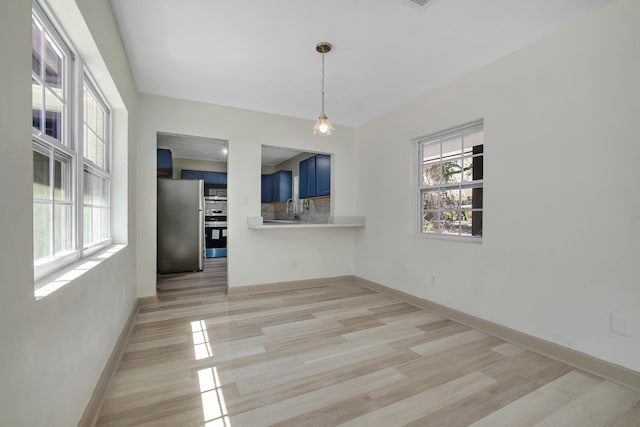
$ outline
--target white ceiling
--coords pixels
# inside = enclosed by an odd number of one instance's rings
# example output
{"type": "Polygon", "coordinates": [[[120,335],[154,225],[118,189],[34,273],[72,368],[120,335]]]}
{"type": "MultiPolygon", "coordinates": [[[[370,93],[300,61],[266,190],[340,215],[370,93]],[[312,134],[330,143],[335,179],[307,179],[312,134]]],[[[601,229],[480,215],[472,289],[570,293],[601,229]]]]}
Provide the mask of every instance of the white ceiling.
{"type": "Polygon", "coordinates": [[[417,6],[407,0],[327,0],[314,2],[299,0],[111,0],[138,88],[142,92],[299,117],[315,120],[320,112],[321,56],[315,50],[316,42],[327,41],[335,46],[326,56],[326,113],[334,124],[357,126],[411,99],[535,41],[613,1],[607,0],[434,0],[424,7],[417,6]]]}

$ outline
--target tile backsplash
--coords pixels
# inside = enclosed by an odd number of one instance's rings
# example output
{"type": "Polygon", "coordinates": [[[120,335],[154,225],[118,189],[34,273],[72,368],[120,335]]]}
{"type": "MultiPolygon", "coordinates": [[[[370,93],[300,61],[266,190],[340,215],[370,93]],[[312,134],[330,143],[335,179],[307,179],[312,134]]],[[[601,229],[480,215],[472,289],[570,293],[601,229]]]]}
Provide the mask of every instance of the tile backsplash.
{"type": "MultiPolygon", "coordinates": [[[[298,210],[301,221],[318,222],[322,223],[327,221],[330,215],[330,197],[323,197],[319,198],[313,198],[300,200],[298,210]]],[[[261,208],[263,219],[292,219],[294,215],[292,211],[292,205],[290,201],[289,206],[289,213],[286,212],[286,202],[275,202],[273,203],[262,203],[261,208]]]]}

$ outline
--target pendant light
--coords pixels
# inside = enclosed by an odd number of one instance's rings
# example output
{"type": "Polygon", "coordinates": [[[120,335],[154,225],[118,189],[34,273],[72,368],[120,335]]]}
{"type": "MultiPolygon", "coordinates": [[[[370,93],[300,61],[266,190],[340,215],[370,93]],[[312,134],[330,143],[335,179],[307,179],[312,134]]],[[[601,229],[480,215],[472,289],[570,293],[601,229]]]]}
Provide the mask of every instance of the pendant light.
{"type": "Polygon", "coordinates": [[[324,111],[324,92],[325,70],[325,63],[324,54],[330,52],[332,46],[329,42],[321,42],[316,45],[316,51],[322,54],[322,85],[321,89],[322,103],[322,111],[313,129],[313,134],[320,136],[328,136],[332,134],[334,129],[324,111]]]}

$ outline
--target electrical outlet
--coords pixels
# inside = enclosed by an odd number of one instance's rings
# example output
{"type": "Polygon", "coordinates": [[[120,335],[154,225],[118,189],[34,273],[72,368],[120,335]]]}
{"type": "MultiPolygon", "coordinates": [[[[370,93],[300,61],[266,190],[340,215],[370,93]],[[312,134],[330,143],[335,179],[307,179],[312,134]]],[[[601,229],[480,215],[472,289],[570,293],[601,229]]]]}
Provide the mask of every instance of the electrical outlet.
{"type": "Polygon", "coordinates": [[[611,332],[620,335],[627,337],[630,336],[630,321],[628,317],[624,315],[616,313],[611,313],[611,332]]]}
{"type": "Polygon", "coordinates": [[[291,261],[291,269],[297,269],[298,265],[298,260],[294,258],[291,261]]]}
{"type": "Polygon", "coordinates": [[[436,277],[437,276],[433,275],[431,277],[431,287],[436,287],[436,277]]]}

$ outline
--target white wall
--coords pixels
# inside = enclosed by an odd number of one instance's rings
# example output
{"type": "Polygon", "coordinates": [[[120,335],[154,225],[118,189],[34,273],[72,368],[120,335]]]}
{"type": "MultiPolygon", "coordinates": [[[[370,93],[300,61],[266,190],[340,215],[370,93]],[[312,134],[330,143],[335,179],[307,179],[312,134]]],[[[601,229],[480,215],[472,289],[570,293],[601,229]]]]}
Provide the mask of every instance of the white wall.
{"type": "Polygon", "coordinates": [[[137,179],[138,185],[137,218],[138,240],[146,243],[138,248],[139,271],[138,282],[138,295],[155,295],[156,249],[156,207],[155,160],[156,133],[160,132],[222,139],[228,141],[228,261],[229,287],[341,275],[353,273],[353,257],[354,231],[343,229],[326,230],[316,229],[283,230],[248,230],[247,217],[261,217],[261,145],[268,145],[294,148],[302,150],[335,153],[334,171],[332,175],[335,203],[335,215],[354,215],[354,188],[352,167],[354,163],[354,137],[352,128],[338,127],[331,138],[314,137],[311,132],[313,121],[149,95],[140,95],[140,109],[145,112],[140,122],[137,144],[139,161],[137,179]],[[294,257],[299,265],[296,269],[290,268],[294,257]]]}
{"type": "Polygon", "coordinates": [[[127,172],[133,160],[128,149],[127,121],[132,120],[137,96],[109,5],[107,0],[94,1],[52,0],[51,5],[112,105],[116,119],[114,158],[114,185],[117,189],[114,202],[114,234],[117,241],[127,243],[127,248],[39,302],[34,299],[32,232],[32,177],[30,57],[31,43],[31,0],[4,0],[0,4],[0,53],[2,59],[0,67],[0,201],[0,272],[0,341],[0,426],[71,426],[77,424],[135,301],[135,247],[132,235],[128,235],[129,225],[134,223],[132,210],[128,209],[135,196],[127,172]]]}
{"type": "Polygon", "coordinates": [[[367,215],[367,227],[356,241],[356,274],[380,283],[577,350],[640,371],[640,286],[636,265],[640,251],[640,166],[640,145],[637,125],[640,114],[640,57],[637,46],[640,35],[640,1],[622,0],[573,26],[419,98],[356,130],[356,158],[358,163],[357,210],[367,215]],[[409,140],[480,118],[485,118],[484,238],[481,244],[429,239],[415,236],[416,188],[416,146],[409,140]],[[613,311],[630,317],[632,333],[629,338],[610,333],[610,315],[613,311]]]}

